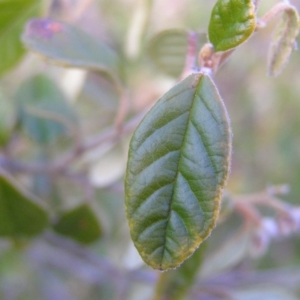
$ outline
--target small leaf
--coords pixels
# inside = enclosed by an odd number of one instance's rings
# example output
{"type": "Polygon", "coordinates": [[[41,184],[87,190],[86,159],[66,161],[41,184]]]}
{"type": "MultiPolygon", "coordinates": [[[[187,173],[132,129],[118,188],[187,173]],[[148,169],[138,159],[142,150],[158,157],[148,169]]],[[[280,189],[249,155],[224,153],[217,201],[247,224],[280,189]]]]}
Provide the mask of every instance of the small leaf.
{"type": "Polygon", "coordinates": [[[43,231],[48,224],[48,218],[47,214],[43,208],[34,202],[33,202],[31,198],[23,193],[11,179],[0,173],[0,236],[5,237],[29,237],[37,235],[43,231]]]}
{"type": "Polygon", "coordinates": [[[97,240],[101,235],[101,229],[98,220],[90,206],[86,204],[81,204],[73,209],[64,213],[59,220],[53,227],[56,232],[62,235],[64,235],[76,240],[81,243],[85,244],[89,244],[97,240]]]}
{"type": "Polygon", "coordinates": [[[273,38],[270,48],[269,52],[268,65],[268,74],[271,76],[275,76],[279,75],[286,64],[296,43],[296,39],[299,33],[300,28],[299,17],[297,9],[290,5],[289,9],[285,10],[281,22],[276,29],[273,38]]]}
{"type": "Polygon", "coordinates": [[[186,299],[185,296],[193,284],[195,280],[203,259],[203,255],[206,248],[204,243],[195,252],[193,256],[185,261],[180,267],[175,270],[169,270],[171,271],[161,273],[157,285],[154,300],[167,299],[177,300],[186,299]]]}
{"type": "MultiPolygon", "coordinates": [[[[189,34],[186,30],[176,29],[169,29],[161,32],[152,38],[149,43],[148,50],[148,54],[151,60],[159,70],[170,76],[178,78],[181,74],[185,66],[186,55],[188,48],[188,38],[189,34]]],[[[197,47],[199,51],[200,45],[205,44],[204,35],[199,35],[198,38],[199,39],[197,47]]]]}
{"type": "Polygon", "coordinates": [[[255,8],[252,0],[218,0],[214,7],[212,11],[211,17],[209,25],[209,40],[213,45],[216,51],[225,51],[236,47],[242,43],[250,37],[254,31],[256,26],[255,15],[255,8]]]}
{"type": "Polygon", "coordinates": [[[39,14],[41,4],[41,0],[1,0],[0,3],[0,59],[0,75],[1,75],[12,67],[17,63],[18,63],[24,53],[25,53],[24,48],[20,40],[20,36],[23,30],[23,28],[27,20],[39,14]]]}
{"type": "Polygon", "coordinates": [[[136,130],[131,140],[125,182],[125,197],[127,216],[129,223],[132,240],[144,261],[155,269],[163,270],[176,267],[192,254],[203,240],[208,236],[215,225],[219,211],[221,192],[228,174],[231,143],[231,136],[227,114],[224,106],[216,88],[209,76],[202,74],[193,74],[174,87],[164,95],[144,118],[136,130]]]}
{"type": "Polygon", "coordinates": [[[66,125],[73,124],[76,122],[76,117],[66,100],[64,95],[57,85],[47,77],[43,75],[37,75],[22,84],[15,97],[19,108],[19,121],[22,127],[29,136],[40,144],[46,144],[54,140],[61,135],[66,132],[66,125]]]}
{"type": "Polygon", "coordinates": [[[26,29],[22,37],[22,40],[27,47],[33,51],[38,53],[47,60],[53,63],[69,67],[74,67],[94,70],[107,73],[113,76],[118,72],[118,58],[115,52],[105,44],[97,39],[89,35],[80,29],[68,24],[48,19],[33,19],[27,23],[26,29]]]}

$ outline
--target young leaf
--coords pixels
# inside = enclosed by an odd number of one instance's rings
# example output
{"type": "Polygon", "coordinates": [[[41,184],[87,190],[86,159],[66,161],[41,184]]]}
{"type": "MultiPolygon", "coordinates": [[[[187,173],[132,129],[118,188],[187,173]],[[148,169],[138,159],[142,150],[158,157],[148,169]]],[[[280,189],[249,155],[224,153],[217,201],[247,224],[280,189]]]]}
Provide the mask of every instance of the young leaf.
{"type": "Polygon", "coordinates": [[[89,244],[97,240],[101,235],[101,229],[98,220],[90,206],[86,204],[81,204],[73,209],[64,213],[59,220],[53,227],[56,232],[62,235],[64,235],[76,240],[81,243],[85,244],[89,244]]]}
{"type": "Polygon", "coordinates": [[[164,95],[144,118],[136,130],[131,140],[125,182],[125,194],[126,210],[130,228],[131,236],[138,251],[145,262],[155,269],[163,270],[176,267],[192,254],[203,240],[208,236],[215,225],[219,211],[221,191],[224,186],[228,173],[231,144],[231,136],[227,114],[225,108],[216,88],[210,77],[204,74],[192,74],[174,87],[164,95]]]}
{"type": "Polygon", "coordinates": [[[283,17],[280,24],[278,26],[275,31],[269,52],[268,67],[268,74],[271,76],[275,76],[279,75],[286,64],[296,43],[296,37],[298,36],[300,28],[299,17],[297,9],[290,5],[290,8],[284,11],[283,17]]]}
{"type": "MultiPolygon", "coordinates": [[[[148,55],[151,60],[160,71],[170,76],[178,78],[181,74],[185,66],[185,62],[188,48],[188,42],[189,34],[186,30],[176,29],[169,29],[161,32],[152,38],[149,43],[148,50],[148,55]]],[[[202,45],[207,41],[203,39],[206,36],[199,34],[197,38],[198,42],[196,53],[199,49],[199,45],[203,46],[202,45]]]]}
{"type": "Polygon", "coordinates": [[[76,116],[67,102],[64,95],[57,85],[47,77],[43,75],[37,75],[22,84],[15,97],[17,104],[19,107],[19,120],[22,127],[29,136],[40,144],[46,144],[56,139],[57,137],[66,132],[66,124],[74,124],[76,120],[76,116]]]}
{"type": "Polygon", "coordinates": [[[225,51],[236,47],[242,43],[250,37],[256,27],[255,14],[255,8],[252,0],[218,0],[212,11],[208,30],[210,43],[212,43],[216,51],[225,51]]]}
{"type": "Polygon", "coordinates": [[[29,237],[37,235],[48,225],[48,218],[47,214],[43,208],[34,202],[18,188],[14,182],[6,176],[0,173],[0,236],[5,237],[29,237]]]}
{"type": "Polygon", "coordinates": [[[53,63],[69,67],[74,67],[94,70],[110,74],[113,78],[118,71],[118,58],[115,52],[105,44],[97,39],[89,35],[80,29],[68,24],[48,19],[33,19],[27,23],[25,32],[23,33],[22,40],[26,46],[33,51],[38,53],[47,60],[53,63]]]}
{"type": "Polygon", "coordinates": [[[1,0],[0,3],[0,71],[0,75],[1,75],[16,64],[21,58],[25,51],[22,44],[20,40],[20,36],[22,32],[24,26],[27,20],[37,15],[38,15],[41,4],[41,0],[1,0]]]}
{"type": "Polygon", "coordinates": [[[161,273],[157,285],[154,300],[168,299],[177,300],[186,299],[185,296],[190,288],[193,284],[196,278],[198,272],[202,263],[203,257],[204,252],[206,248],[204,242],[195,252],[193,256],[187,260],[178,268],[174,270],[170,270],[169,272],[165,272],[161,273]]]}

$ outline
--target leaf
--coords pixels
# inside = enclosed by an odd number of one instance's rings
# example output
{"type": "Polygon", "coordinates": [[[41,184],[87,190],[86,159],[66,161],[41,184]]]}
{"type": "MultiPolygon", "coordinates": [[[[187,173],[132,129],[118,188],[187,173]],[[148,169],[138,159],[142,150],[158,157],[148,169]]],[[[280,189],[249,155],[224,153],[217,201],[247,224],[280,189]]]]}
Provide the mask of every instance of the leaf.
{"type": "Polygon", "coordinates": [[[66,132],[67,127],[75,124],[76,120],[76,116],[67,102],[63,93],[54,82],[44,75],[36,75],[23,83],[17,92],[15,97],[19,108],[19,121],[22,127],[25,131],[32,139],[41,144],[46,144],[51,142],[66,132]]]}
{"type": "MultiPolygon", "coordinates": [[[[186,54],[187,54],[189,33],[185,30],[177,29],[170,29],[162,31],[151,39],[148,46],[148,55],[151,60],[159,70],[166,74],[176,78],[180,76],[185,66],[186,54]]],[[[205,44],[204,35],[199,35],[197,48],[199,51],[200,45],[205,44]]]]}
{"type": "Polygon", "coordinates": [[[206,248],[204,243],[195,252],[193,256],[184,262],[180,267],[175,270],[170,270],[169,272],[165,272],[161,273],[157,285],[156,290],[156,294],[154,300],[168,299],[177,300],[186,299],[185,296],[193,284],[195,280],[203,259],[203,255],[206,248]]]}
{"type": "Polygon", "coordinates": [[[6,145],[10,139],[12,134],[13,129],[15,120],[15,108],[12,102],[7,99],[0,90],[0,147],[6,145]]]}
{"type": "Polygon", "coordinates": [[[204,277],[208,277],[214,274],[219,274],[227,271],[235,267],[239,263],[248,255],[251,242],[251,238],[252,230],[244,228],[236,234],[230,239],[226,240],[228,241],[219,247],[216,251],[206,258],[203,264],[201,271],[201,275],[204,277]]]}
{"type": "Polygon", "coordinates": [[[271,285],[263,287],[254,287],[242,289],[235,291],[231,293],[232,299],[237,300],[252,300],[256,299],[271,300],[297,300],[298,298],[289,291],[283,288],[278,287],[271,285]]]}
{"type": "Polygon", "coordinates": [[[22,44],[20,40],[20,36],[23,30],[23,28],[27,20],[37,15],[38,15],[41,5],[41,1],[37,0],[0,0],[0,69],[0,76],[5,72],[11,68],[17,63],[18,63],[25,51],[22,44]]]}
{"type": "Polygon", "coordinates": [[[153,268],[163,270],[176,267],[192,254],[203,240],[208,236],[215,225],[219,211],[221,192],[228,174],[231,143],[231,136],[227,114],[224,106],[216,88],[209,76],[202,74],[193,74],[174,87],[164,95],[144,118],[136,130],[131,140],[125,182],[125,194],[126,210],[132,239],[143,260],[153,268]]]}
{"type": "Polygon", "coordinates": [[[218,0],[212,11],[208,30],[209,32],[209,39],[216,51],[225,51],[236,47],[242,43],[250,37],[254,31],[256,26],[255,13],[255,8],[252,0],[218,0]]]}
{"type": "Polygon", "coordinates": [[[40,54],[44,58],[52,63],[68,67],[74,67],[93,70],[107,73],[114,77],[118,72],[118,57],[115,52],[104,43],[86,33],[80,29],[68,24],[48,19],[32,19],[27,25],[22,37],[22,40],[29,49],[40,54]]]}
{"type": "Polygon", "coordinates": [[[0,236],[5,237],[31,237],[40,234],[48,224],[48,217],[46,211],[39,205],[32,201],[30,197],[24,194],[14,182],[9,178],[1,173],[0,176],[0,236]]]}
{"type": "Polygon", "coordinates": [[[82,204],[64,213],[59,220],[53,227],[56,232],[62,235],[64,235],[76,240],[81,243],[85,244],[89,244],[97,240],[101,235],[101,229],[98,220],[90,206],[86,204],[82,204]]]}
{"type": "Polygon", "coordinates": [[[297,36],[298,36],[300,28],[299,17],[297,9],[290,5],[289,9],[285,10],[282,19],[280,23],[277,27],[269,50],[268,63],[268,74],[271,76],[275,76],[279,75],[287,63],[293,49],[295,45],[297,36]]]}

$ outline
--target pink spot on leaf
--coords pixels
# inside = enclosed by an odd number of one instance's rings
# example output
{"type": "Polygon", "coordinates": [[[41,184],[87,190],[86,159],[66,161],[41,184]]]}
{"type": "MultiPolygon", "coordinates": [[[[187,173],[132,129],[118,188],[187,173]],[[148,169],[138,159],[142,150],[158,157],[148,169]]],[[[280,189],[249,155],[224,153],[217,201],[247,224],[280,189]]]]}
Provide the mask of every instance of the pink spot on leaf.
{"type": "Polygon", "coordinates": [[[49,19],[32,19],[27,23],[26,30],[26,35],[29,37],[37,38],[46,39],[52,38],[53,35],[62,32],[64,28],[63,24],[60,23],[56,21],[49,19]]]}

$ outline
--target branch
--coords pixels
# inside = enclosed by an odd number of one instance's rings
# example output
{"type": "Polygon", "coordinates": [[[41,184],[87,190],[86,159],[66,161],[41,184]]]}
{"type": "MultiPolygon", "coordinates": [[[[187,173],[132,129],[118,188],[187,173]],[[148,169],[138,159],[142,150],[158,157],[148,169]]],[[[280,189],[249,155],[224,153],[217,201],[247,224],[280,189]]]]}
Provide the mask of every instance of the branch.
{"type": "Polygon", "coordinates": [[[12,159],[0,153],[0,168],[2,168],[12,172],[37,173],[45,174],[45,173],[53,176],[56,175],[63,175],[67,174],[71,163],[89,151],[105,144],[114,144],[118,142],[124,135],[129,134],[134,130],[149,109],[149,108],[142,111],[130,120],[124,124],[121,128],[112,127],[95,136],[84,142],[78,144],[72,149],[64,155],[52,163],[51,164],[31,163],[26,163],[12,159]]]}

